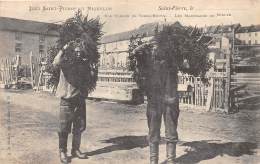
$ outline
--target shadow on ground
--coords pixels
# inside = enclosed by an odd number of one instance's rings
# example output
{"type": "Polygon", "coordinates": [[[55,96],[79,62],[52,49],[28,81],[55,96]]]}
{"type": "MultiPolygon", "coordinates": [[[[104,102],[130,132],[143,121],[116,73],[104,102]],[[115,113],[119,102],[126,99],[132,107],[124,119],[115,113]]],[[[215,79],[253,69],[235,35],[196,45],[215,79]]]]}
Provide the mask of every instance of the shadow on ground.
{"type": "MultiPolygon", "coordinates": [[[[200,162],[200,161],[212,159],[218,156],[229,155],[229,156],[238,157],[244,155],[252,155],[256,152],[253,150],[257,148],[257,144],[248,142],[232,142],[220,143],[215,141],[207,140],[201,140],[203,141],[180,142],[179,146],[184,146],[188,148],[185,150],[185,154],[177,158],[176,157],[176,162],[183,164],[192,164],[200,162]]],[[[128,150],[136,148],[143,148],[149,146],[147,141],[146,136],[121,136],[102,141],[104,143],[112,143],[112,145],[99,149],[86,153],[90,156],[122,150],[128,150]]],[[[165,144],[165,140],[163,138],[161,144],[165,144]]],[[[161,163],[165,164],[165,162],[161,163]]]]}
{"type": "MultiPolygon", "coordinates": [[[[107,153],[120,150],[128,150],[136,148],[143,148],[148,146],[149,145],[147,141],[147,136],[122,136],[113,138],[110,139],[101,141],[104,143],[111,143],[114,145],[107,146],[103,148],[95,150],[96,151],[88,152],[89,157],[90,156],[96,155],[100,154],[107,153]]],[[[164,143],[163,139],[161,143],[161,144],[164,143]]]]}
{"type": "Polygon", "coordinates": [[[186,154],[185,154],[181,156],[176,159],[176,162],[182,164],[192,164],[200,162],[200,161],[212,159],[220,155],[220,156],[227,155],[235,157],[238,157],[244,155],[252,155],[256,152],[253,150],[257,148],[257,144],[256,143],[244,142],[236,142],[218,143],[210,141],[194,141],[192,142],[185,142],[180,145],[181,146],[185,146],[190,147],[185,150],[186,154]]]}

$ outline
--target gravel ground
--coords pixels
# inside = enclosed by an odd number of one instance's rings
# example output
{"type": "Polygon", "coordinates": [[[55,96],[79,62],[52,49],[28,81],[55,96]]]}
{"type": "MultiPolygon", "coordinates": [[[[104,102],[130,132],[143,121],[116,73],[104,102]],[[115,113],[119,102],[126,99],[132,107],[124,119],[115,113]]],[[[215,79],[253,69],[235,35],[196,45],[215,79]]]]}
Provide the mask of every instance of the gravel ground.
{"type": "MultiPolygon", "coordinates": [[[[203,113],[195,111],[188,111],[182,110],[180,115],[178,128],[180,139],[177,148],[177,161],[184,164],[201,163],[225,164],[229,163],[246,164],[253,164],[260,163],[259,150],[258,143],[260,143],[260,109],[251,110],[243,109],[238,113],[230,115],[211,113],[203,113]]],[[[0,117],[0,163],[7,164],[11,163],[20,164],[59,164],[58,151],[57,120],[59,105],[59,100],[53,96],[46,93],[36,93],[32,91],[12,91],[0,90],[0,104],[1,108],[0,117]]],[[[145,113],[146,104],[136,106],[104,101],[87,100],[87,129],[84,133],[81,149],[89,155],[89,159],[79,159],[73,158],[71,163],[80,164],[86,163],[91,164],[144,164],[148,163],[148,144],[146,140],[147,128],[145,113]]],[[[162,141],[160,147],[160,162],[163,164],[165,159],[164,127],[162,125],[162,141]]],[[[70,153],[71,142],[69,137],[68,147],[70,153]]]]}

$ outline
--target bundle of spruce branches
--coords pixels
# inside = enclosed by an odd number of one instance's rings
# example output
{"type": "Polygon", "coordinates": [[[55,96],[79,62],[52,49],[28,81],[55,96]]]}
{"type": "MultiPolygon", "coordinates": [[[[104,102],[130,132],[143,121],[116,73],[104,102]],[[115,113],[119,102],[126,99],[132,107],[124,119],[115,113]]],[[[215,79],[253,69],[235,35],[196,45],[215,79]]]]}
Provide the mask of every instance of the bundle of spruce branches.
{"type": "Polygon", "coordinates": [[[154,38],[157,49],[156,54],[161,60],[165,60],[167,65],[169,69],[177,73],[179,71],[192,75],[198,77],[196,76],[204,77],[206,72],[208,71],[212,64],[208,57],[208,47],[207,43],[209,39],[208,37],[203,35],[201,29],[194,27],[186,27],[182,26],[178,21],[173,24],[169,25],[164,25],[162,31],[156,33],[154,38]],[[190,67],[185,67],[184,61],[188,63],[190,67]]]}
{"type": "Polygon", "coordinates": [[[49,71],[54,76],[50,80],[49,84],[57,85],[59,77],[59,70],[55,70],[51,65],[55,56],[56,56],[58,51],[67,44],[68,48],[64,52],[64,61],[67,66],[72,67],[76,65],[80,62],[84,64],[85,70],[81,76],[83,77],[84,81],[84,88],[87,88],[88,92],[94,91],[96,85],[98,70],[98,64],[100,56],[98,52],[98,47],[100,39],[103,34],[101,31],[103,24],[101,24],[99,18],[92,19],[94,18],[89,19],[88,16],[83,16],[82,12],[78,11],[73,17],[66,20],[58,29],[59,33],[59,38],[56,46],[51,48],[48,52],[48,59],[49,71]],[[74,49],[77,49],[81,52],[77,53],[74,49]]]}
{"type": "Polygon", "coordinates": [[[170,25],[164,25],[161,31],[158,30],[158,26],[155,30],[155,35],[150,42],[144,42],[142,37],[135,36],[130,39],[129,50],[130,70],[134,72],[133,76],[138,85],[140,89],[145,90],[149,89],[148,83],[152,72],[151,72],[153,65],[154,61],[162,61],[166,66],[168,71],[174,72],[177,78],[178,71],[192,75],[197,76],[204,78],[206,72],[208,71],[212,64],[208,57],[208,48],[206,42],[209,40],[202,37],[204,37],[200,29],[191,27],[184,27],[178,22],[175,23],[170,25]],[[186,66],[188,63],[189,67],[186,66]]]}
{"type": "Polygon", "coordinates": [[[147,88],[148,89],[147,81],[151,70],[151,65],[150,67],[151,61],[151,57],[153,46],[153,45],[147,42],[143,41],[144,36],[135,35],[137,36],[133,36],[130,38],[129,51],[129,70],[132,71],[133,71],[133,77],[139,88],[143,90],[144,92],[147,88]]]}

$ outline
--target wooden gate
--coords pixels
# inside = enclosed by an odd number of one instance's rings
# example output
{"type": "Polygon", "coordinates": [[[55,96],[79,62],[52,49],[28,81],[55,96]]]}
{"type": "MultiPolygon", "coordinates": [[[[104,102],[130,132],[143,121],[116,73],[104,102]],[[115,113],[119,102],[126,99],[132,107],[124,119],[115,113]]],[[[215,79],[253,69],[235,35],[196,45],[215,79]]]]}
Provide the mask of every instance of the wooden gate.
{"type": "Polygon", "coordinates": [[[215,72],[213,72],[208,75],[206,83],[202,81],[200,77],[194,77],[190,75],[179,75],[179,83],[191,86],[192,90],[183,91],[179,91],[180,93],[180,106],[181,106],[187,109],[190,109],[206,111],[215,111],[228,112],[228,110],[225,105],[226,101],[227,98],[228,100],[228,95],[226,95],[226,89],[227,77],[225,73],[215,72]]]}

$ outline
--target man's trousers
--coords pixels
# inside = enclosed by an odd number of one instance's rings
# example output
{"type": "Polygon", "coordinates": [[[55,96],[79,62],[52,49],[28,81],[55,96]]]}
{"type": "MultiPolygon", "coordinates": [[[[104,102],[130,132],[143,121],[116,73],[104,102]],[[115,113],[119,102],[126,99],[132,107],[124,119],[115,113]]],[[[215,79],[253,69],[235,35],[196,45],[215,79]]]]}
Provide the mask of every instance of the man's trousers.
{"type": "Polygon", "coordinates": [[[82,132],[86,129],[86,109],[85,98],[81,96],[77,96],[70,99],[65,99],[61,98],[60,104],[59,127],[59,133],[70,133],[72,125],[73,125],[73,128],[72,133],[74,134],[78,134],[82,132]]]}
{"type": "Polygon", "coordinates": [[[160,131],[162,119],[162,115],[164,117],[165,129],[165,138],[167,142],[177,142],[178,140],[177,125],[178,124],[179,110],[178,96],[176,94],[176,97],[174,103],[169,104],[164,102],[164,95],[162,94],[158,94],[161,92],[157,92],[157,95],[156,93],[151,96],[148,97],[147,115],[148,125],[149,130],[148,141],[151,143],[158,143],[160,140],[160,131]]]}

